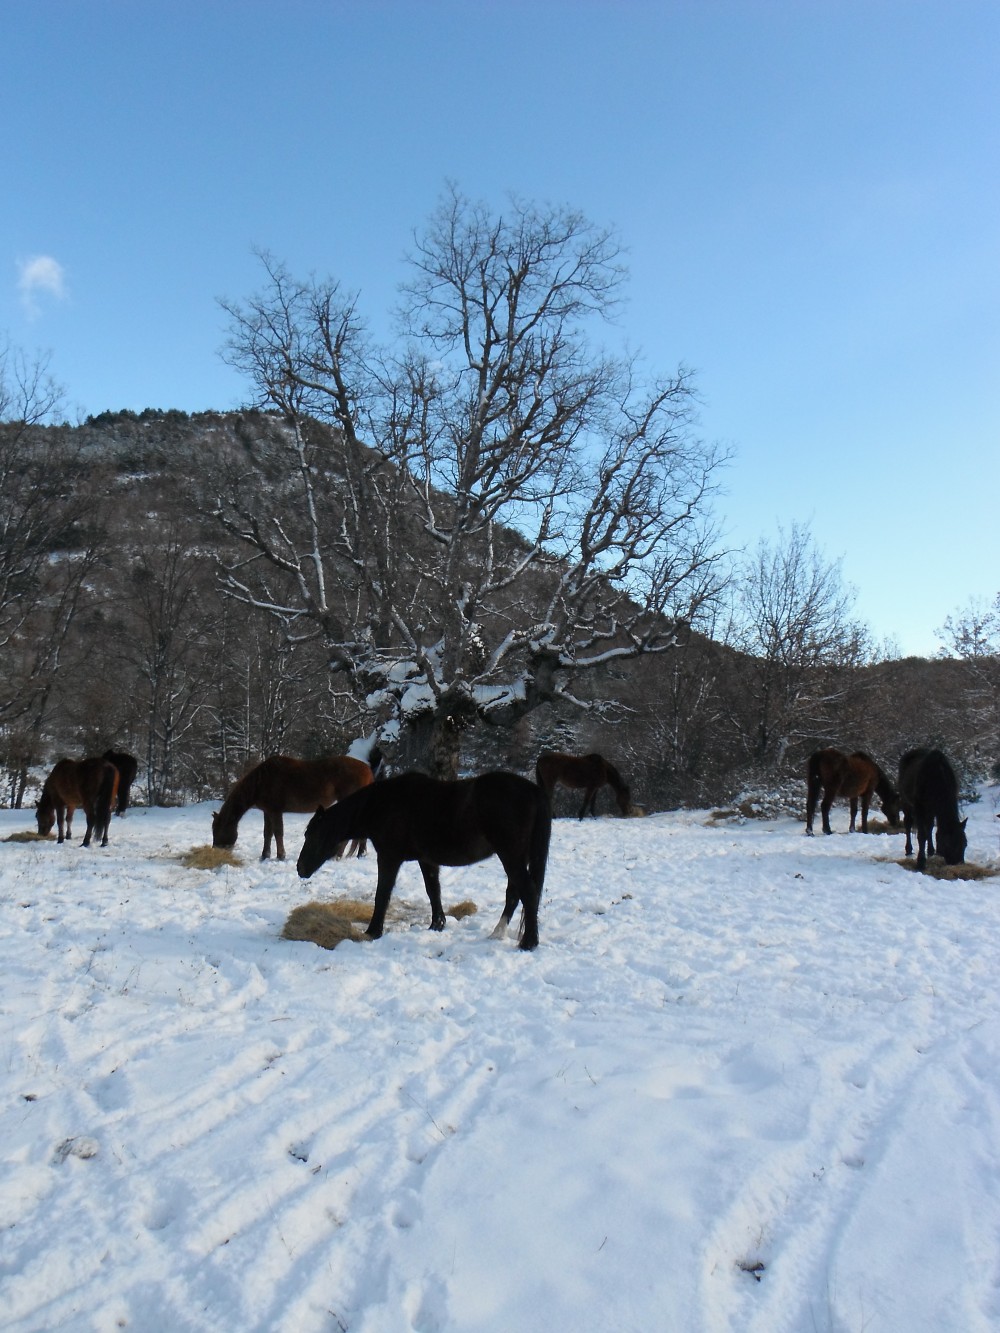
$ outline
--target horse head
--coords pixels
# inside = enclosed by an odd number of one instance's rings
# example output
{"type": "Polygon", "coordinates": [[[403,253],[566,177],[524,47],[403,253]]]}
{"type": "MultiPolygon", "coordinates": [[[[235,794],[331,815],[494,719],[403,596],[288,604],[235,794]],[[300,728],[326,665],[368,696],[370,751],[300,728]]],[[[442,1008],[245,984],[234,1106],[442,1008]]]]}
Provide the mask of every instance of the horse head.
{"type": "Polygon", "coordinates": [[[955,865],[963,863],[967,844],[967,837],[965,831],[967,818],[956,824],[945,824],[943,828],[939,820],[937,835],[937,849],[947,865],[955,865]]]}
{"type": "Polygon", "coordinates": [[[894,826],[898,825],[900,821],[901,809],[901,802],[899,796],[895,794],[892,796],[886,796],[881,798],[881,806],[882,810],[890,824],[894,826]]]}
{"type": "Polygon", "coordinates": [[[327,809],[320,805],[306,827],[303,843],[297,861],[297,872],[300,878],[309,878],[332,854],[331,848],[335,845],[328,832],[330,821],[329,817],[336,808],[327,809]]]}
{"type": "Polygon", "coordinates": [[[236,821],[228,818],[223,818],[223,811],[212,812],[212,846],[218,848],[230,848],[234,846],[237,840],[238,826],[236,821]]]}

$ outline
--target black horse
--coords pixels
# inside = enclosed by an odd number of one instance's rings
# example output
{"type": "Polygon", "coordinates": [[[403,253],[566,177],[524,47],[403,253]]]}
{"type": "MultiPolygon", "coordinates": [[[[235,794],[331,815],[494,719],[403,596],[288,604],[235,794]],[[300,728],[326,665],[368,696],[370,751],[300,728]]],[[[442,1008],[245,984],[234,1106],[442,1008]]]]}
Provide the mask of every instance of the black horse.
{"type": "Polygon", "coordinates": [[[430,930],[444,930],[439,870],[441,865],[460,866],[476,863],[496,854],[507,873],[506,901],[493,937],[502,938],[520,901],[523,907],[519,947],[528,951],[538,945],[538,909],[544,880],[551,829],[551,809],[546,793],[520,775],[498,771],[459,781],[440,781],[412,771],[359,789],[327,809],[319,809],[308,824],[296,867],[301,878],[308,878],[348,839],[368,839],[376,849],[378,873],[374,910],[364,935],[374,940],[382,935],[387,908],[402,862],[417,860],[431,907],[430,930]]]}
{"type": "Polygon", "coordinates": [[[130,754],[109,749],[105,751],[102,757],[105,761],[111,762],[118,770],[119,776],[117,799],[115,814],[124,817],[130,803],[130,792],[138,770],[138,760],[130,754]]]}
{"type": "Polygon", "coordinates": [[[957,778],[947,758],[939,749],[918,748],[906,752],[900,760],[898,784],[905,820],[906,841],[905,854],[912,855],[911,827],[916,823],[918,839],[917,870],[924,870],[927,857],[934,854],[933,825],[937,824],[937,852],[949,866],[963,863],[967,842],[965,830],[967,821],[959,818],[957,778]]]}

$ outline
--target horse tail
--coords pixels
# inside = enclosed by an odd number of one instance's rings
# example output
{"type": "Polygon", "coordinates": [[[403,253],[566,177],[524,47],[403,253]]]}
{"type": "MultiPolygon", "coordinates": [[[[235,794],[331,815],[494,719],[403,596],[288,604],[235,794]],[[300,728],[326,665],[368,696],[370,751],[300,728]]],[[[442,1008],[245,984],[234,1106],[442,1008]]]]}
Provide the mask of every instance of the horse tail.
{"type": "Polygon", "coordinates": [[[533,888],[536,894],[536,904],[540,901],[546,873],[551,834],[552,820],[551,805],[548,797],[543,791],[535,803],[535,815],[528,850],[528,869],[533,888]]]}
{"type": "Polygon", "coordinates": [[[537,759],[535,767],[535,782],[550,798],[555,784],[550,777],[550,755],[544,751],[537,759]]]}
{"type": "Polygon", "coordinates": [[[117,767],[107,760],[103,765],[98,790],[94,804],[94,813],[95,831],[101,836],[102,844],[107,842],[107,833],[118,791],[119,775],[117,767]]]}
{"type": "Polygon", "coordinates": [[[373,746],[371,750],[367,761],[372,773],[373,780],[377,780],[380,776],[384,767],[385,760],[382,752],[379,747],[373,746]]]}
{"type": "Polygon", "coordinates": [[[822,782],[820,768],[820,752],[816,751],[811,754],[807,762],[807,799],[806,826],[807,832],[811,832],[817,803],[821,794],[822,782]]]}

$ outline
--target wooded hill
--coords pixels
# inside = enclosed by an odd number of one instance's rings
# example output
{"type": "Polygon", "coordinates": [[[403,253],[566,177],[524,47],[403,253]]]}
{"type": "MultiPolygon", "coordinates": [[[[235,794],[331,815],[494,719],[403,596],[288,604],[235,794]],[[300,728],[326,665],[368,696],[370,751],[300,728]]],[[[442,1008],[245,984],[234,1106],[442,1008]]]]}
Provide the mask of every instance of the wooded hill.
{"type": "MultiPolygon", "coordinates": [[[[302,500],[282,452],[287,442],[281,417],[257,412],[197,414],[150,410],[102,414],[79,426],[0,426],[0,749],[5,803],[20,803],[28,776],[61,757],[124,747],[141,759],[137,796],[159,804],[220,795],[248,764],[278,750],[305,756],[344,751],[353,738],[376,735],[395,768],[428,764],[419,693],[412,690],[412,725],[401,729],[387,718],[375,681],[351,680],[329,657],[329,637],[309,632],[283,592],[296,570],[274,564],[243,598],[262,562],[237,530],[259,507],[291,526],[302,500]]],[[[985,774],[997,760],[996,660],[802,661],[788,645],[766,657],[746,655],[674,619],[668,650],[635,657],[615,656],[575,675],[561,664],[570,686],[545,696],[538,683],[509,687],[476,713],[456,714],[463,771],[499,766],[530,774],[540,748],[603,752],[631,781],[635,801],[649,809],[727,801],[746,786],[801,777],[805,756],[821,743],[868,750],[891,772],[901,751],[914,744],[939,743],[966,773],[985,774]]],[[[489,634],[530,625],[543,611],[555,569],[533,564],[503,599],[480,609],[489,634]]],[[[331,427],[310,421],[311,476],[324,472],[319,530],[343,530],[337,497],[338,439],[331,427]]],[[[356,566],[332,545],[327,559],[338,583],[327,610],[346,642],[360,594],[356,566]]],[[[425,598],[427,626],[435,625],[434,591],[401,559],[392,568],[414,606],[425,598]]],[[[395,528],[394,543],[415,547],[435,540],[414,513],[395,528]]],[[[389,620],[380,629],[392,668],[405,675],[408,657],[389,620]]],[[[508,528],[491,535],[512,557],[525,539],[508,528]]]]}

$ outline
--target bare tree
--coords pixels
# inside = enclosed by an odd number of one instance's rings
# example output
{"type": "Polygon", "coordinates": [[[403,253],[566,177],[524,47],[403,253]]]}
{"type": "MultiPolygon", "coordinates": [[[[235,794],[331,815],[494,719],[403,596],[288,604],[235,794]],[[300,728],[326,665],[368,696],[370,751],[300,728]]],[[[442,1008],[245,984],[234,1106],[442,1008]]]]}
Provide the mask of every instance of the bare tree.
{"type": "Polygon", "coordinates": [[[68,634],[103,545],[102,503],[95,494],[94,481],[100,470],[69,432],[45,425],[62,404],[62,391],[49,374],[49,357],[29,358],[6,343],[0,344],[0,725],[17,743],[8,746],[8,763],[16,769],[12,787],[15,804],[22,798],[27,765],[33,761],[68,634]]]}
{"type": "Polygon", "coordinates": [[[214,513],[247,554],[225,571],[227,592],[282,619],[289,637],[321,637],[331,665],[376,714],[386,735],[398,734],[435,773],[457,771],[461,733],[478,719],[510,726],[545,699],[571,698],[574,674],[610,661],[668,648],[719,589],[719,556],[710,505],[723,454],[696,436],[694,390],[688,372],[643,381],[636,361],[594,353],[590,334],[615,306],[623,275],[616,239],[572,210],[536,207],[515,199],[499,216],[450,190],[415,244],[402,307],[400,341],[388,350],[372,346],[351,298],[332,281],[295,282],[282,266],[263,255],[268,286],[245,304],[223,303],[231,318],[227,358],[251,377],[258,405],[281,414],[242,458],[230,459],[214,495],[214,513]]]}
{"type": "Polygon", "coordinates": [[[857,683],[855,670],[869,658],[868,631],[850,616],[855,594],[842,583],[841,561],[827,561],[818,550],[807,527],[795,524],[773,544],[763,539],[743,561],[732,584],[733,599],[730,621],[724,633],[724,641],[744,655],[737,675],[730,682],[730,706],[743,732],[747,757],[756,764],[780,763],[791,745],[824,737],[831,727],[842,727],[847,693],[857,683]]]}
{"type": "Polygon", "coordinates": [[[958,700],[962,711],[968,766],[977,777],[994,773],[1000,763],[1000,594],[989,605],[981,599],[972,599],[962,611],[947,619],[938,636],[942,642],[942,655],[956,657],[962,664],[963,683],[958,700]]]}

